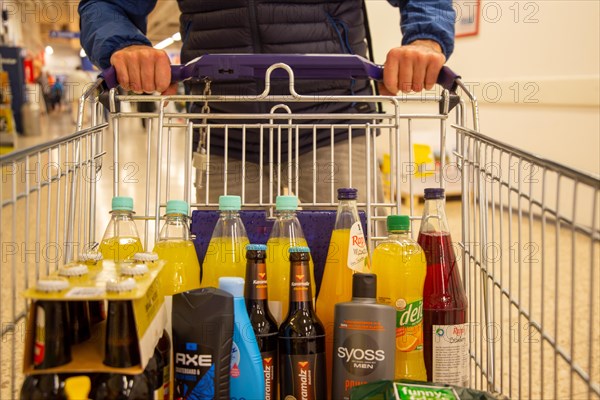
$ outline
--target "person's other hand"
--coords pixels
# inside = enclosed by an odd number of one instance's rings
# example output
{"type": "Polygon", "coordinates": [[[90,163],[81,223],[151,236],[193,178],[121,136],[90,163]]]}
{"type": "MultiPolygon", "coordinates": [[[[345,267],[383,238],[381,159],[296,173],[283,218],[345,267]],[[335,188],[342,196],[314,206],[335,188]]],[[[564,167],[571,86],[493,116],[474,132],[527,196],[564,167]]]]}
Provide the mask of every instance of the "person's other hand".
{"type": "Polygon", "coordinates": [[[171,76],[170,61],[166,53],[162,50],[157,50],[152,47],[143,45],[133,45],[124,48],[113,53],[110,59],[110,63],[115,67],[117,80],[122,88],[126,90],[130,90],[136,93],[151,93],[158,92],[164,95],[176,94],[177,90],[177,83],[171,85],[171,76]]]}
{"type": "Polygon", "coordinates": [[[446,60],[440,46],[437,42],[430,40],[417,40],[407,45],[391,49],[388,53],[386,61],[384,65],[384,75],[383,84],[379,85],[381,95],[395,95],[400,91],[406,93],[412,91],[419,92],[425,89],[430,90],[435,84],[440,71],[446,60]]]}

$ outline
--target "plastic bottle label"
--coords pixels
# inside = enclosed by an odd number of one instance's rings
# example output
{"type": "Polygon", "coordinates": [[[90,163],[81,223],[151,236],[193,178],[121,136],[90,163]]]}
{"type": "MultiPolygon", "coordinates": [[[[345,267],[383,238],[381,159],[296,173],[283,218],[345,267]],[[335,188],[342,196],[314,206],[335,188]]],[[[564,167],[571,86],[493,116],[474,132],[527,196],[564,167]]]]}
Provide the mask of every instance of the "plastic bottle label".
{"type": "Polygon", "coordinates": [[[230,369],[230,376],[233,378],[238,378],[240,375],[239,362],[240,364],[240,351],[236,343],[234,341],[232,344],[231,358],[230,369]]]}
{"type": "Polygon", "coordinates": [[[368,272],[367,266],[368,254],[367,245],[361,223],[357,220],[350,229],[349,245],[348,248],[347,267],[357,272],[368,272]]]}
{"type": "Polygon", "coordinates": [[[467,324],[459,324],[455,325],[433,325],[432,328],[432,378],[434,382],[437,382],[460,386],[467,386],[469,380],[468,357],[468,328],[467,324]]]}
{"type": "Polygon", "coordinates": [[[395,305],[397,310],[396,317],[396,348],[401,351],[406,352],[423,349],[423,334],[422,330],[423,322],[423,300],[421,299],[407,304],[405,300],[401,298],[396,300],[395,305]]]}
{"type": "Polygon", "coordinates": [[[43,363],[45,355],[45,311],[43,307],[37,305],[36,310],[36,325],[35,330],[34,353],[34,365],[37,366],[43,363]]]}

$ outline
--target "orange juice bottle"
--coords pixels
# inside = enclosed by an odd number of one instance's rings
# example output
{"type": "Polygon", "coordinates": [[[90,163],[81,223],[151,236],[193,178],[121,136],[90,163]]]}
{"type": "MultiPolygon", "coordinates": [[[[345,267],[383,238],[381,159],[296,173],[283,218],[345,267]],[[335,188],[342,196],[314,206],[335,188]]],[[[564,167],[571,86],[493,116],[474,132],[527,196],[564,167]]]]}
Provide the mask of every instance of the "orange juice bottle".
{"type": "Polygon", "coordinates": [[[236,277],[245,278],[246,265],[245,250],[246,246],[249,242],[246,231],[239,214],[241,206],[241,200],[240,196],[220,196],[219,201],[220,216],[212,235],[203,263],[203,273],[201,287],[213,287],[218,288],[220,277],[236,277]]]}
{"type": "Polygon", "coordinates": [[[372,272],[377,275],[377,302],[395,307],[397,313],[396,322],[396,354],[395,379],[405,379],[423,381],[427,380],[423,349],[423,291],[427,269],[425,255],[418,243],[410,237],[410,220],[408,216],[391,215],[387,217],[388,238],[377,246],[373,252],[372,263],[372,272]]]}
{"type": "Polygon", "coordinates": [[[117,196],[112,198],[112,205],[111,218],[99,247],[99,250],[104,259],[119,262],[131,260],[136,253],[143,252],[142,244],[140,240],[136,225],[133,219],[133,199],[130,197],[125,197],[117,196]]]}
{"type": "MultiPolygon", "coordinates": [[[[298,200],[296,196],[276,196],[276,218],[267,245],[267,256],[266,263],[268,282],[268,290],[269,308],[277,323],[281,324],[288,314],[290,282],[289,277],[289,248],[294,247],[308,247],[300,224],[296,215],[296,211],[298,207],[298,200]]],[[[310,257],[309,266],[311,287],[315,288],[314,273],[314,265],[310,257]]]]}
{"type": "Polygon", "coordinates": [[[188,206],[187,202],[179,200],[171,200],[167,202],[165,222],[160,232],[159,240],[156,244],[153,251],[158,254],[159,258],[166,261],[166,263],[161,272],[161,285],[164,295],[169,296],[186,291],[196,289],[200,287],[200,268],[198,259],[194,245],[189,236],[188,213],[188,206]]]}
{"type": "Polygon", "coordinates": [[[357,190],[353,188],[339,188],[338,193],[338,206],[335,225],[331,238],[319,293],[316,304],[317,315],[324,325],[326,333],[326,351],[328,392],[331,394],[334,314],[334,307],[336,303],[352,301],[352,281],[354,272],[369,272],[369,255],[362,226],[359,218],[356,204],[357,190]]]}

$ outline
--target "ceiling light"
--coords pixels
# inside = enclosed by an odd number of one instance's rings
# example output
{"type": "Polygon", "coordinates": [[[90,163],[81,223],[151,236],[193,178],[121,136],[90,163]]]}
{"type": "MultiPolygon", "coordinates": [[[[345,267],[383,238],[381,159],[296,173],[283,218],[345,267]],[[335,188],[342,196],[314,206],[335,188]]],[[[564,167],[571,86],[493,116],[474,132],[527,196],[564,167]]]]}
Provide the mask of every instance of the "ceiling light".
{"type": "Polygon", "coordinates": [[[81,58],[82,58],[86,57],[86,53],[84,49],[83,48],[81,49],[79,54],[81,58]]]}
{"type": "Polygon", "coordinates": [[[54,52],[53,48],[49,45],[45,47],[45,51],[44,49],[46,55],[52,55],[54,52]]]}
{"type": "Polygon", "coordinates": [[[174,39],[172,37],[168,37],[154,46],[154,48],[159,49],[163,49],[169,46],[174,43],[174,39]]]}
{"type": "Polygon", "coordinates": [[[176,33],[172,35],[172,39],[175,41],[181,41],[181,36],[180,32],[176,32],[176,33]]]}

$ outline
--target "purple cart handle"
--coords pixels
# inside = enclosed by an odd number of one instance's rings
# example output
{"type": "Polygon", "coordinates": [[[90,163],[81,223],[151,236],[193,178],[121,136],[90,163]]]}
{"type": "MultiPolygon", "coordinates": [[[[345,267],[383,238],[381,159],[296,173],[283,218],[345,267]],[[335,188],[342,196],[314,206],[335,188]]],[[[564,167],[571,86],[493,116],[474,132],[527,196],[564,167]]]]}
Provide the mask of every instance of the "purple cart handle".
{"type": "MultiPolygon", "coordinates": [[[[282,63],[290,66],[296,79],[370,79],[379,81],[383,80],[383,67],[357,55],[305,55],[283,54],[208,54],[200,57],[184,65],[171,65],[171,82],[178,82],[193,78],[217,80],[258,79],[264,78],[268,68],[277,63],[282,63]]],[[[437,82],[445,88],[449,90],[455,89],[455,79],[460,78],[447,67],[443,67],[437,82]]],[[[116,72],[112,66],[101,73],[108,88],[113,88],[117,86],[116,72]]],[[[288,73],[282,69],[274,69],[271,74],[271,78],[288,78],[288,73]]]]}

